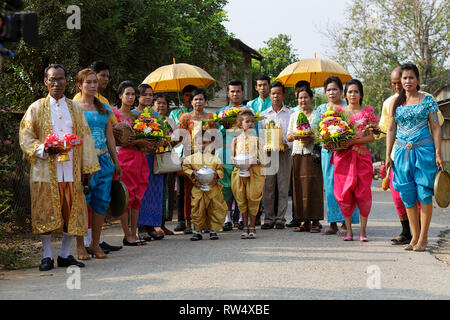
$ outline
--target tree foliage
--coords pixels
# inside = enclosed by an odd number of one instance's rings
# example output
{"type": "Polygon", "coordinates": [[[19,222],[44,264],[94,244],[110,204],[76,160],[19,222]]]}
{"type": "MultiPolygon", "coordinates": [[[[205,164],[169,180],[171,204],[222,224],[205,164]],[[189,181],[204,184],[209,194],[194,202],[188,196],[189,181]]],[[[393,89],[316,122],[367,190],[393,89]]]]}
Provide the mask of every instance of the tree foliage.
{"type": "MultiPolygon", "coordinates": [[[[183,62],[196,65],[204,69],[216,79],[223,72],[221,66],[241,63],[241,59],[237,52],[228,45],[230,37],[222,23],[226,18],[224,7],[227,0],[107,0],[85,1],[77,3],[81,10],[81,30],[68,30],[66,22],[70,15],[66,11],[68,6],[74,4],[72,0],[28,0],[26,10],[37,12],[39,17],[39,48],[26,47],[22,42],[15,46],[10,46],[16,53],[15,59],[4,61],[4,72],[0,74],[0,91],[4,101],[14,109],[24,109],[33,101],[43,96],[46,92],[43,83],[43,71],[50,63],[60,63],[66,67],[72,79],[66,93],[70,98],[75,92],[73,78],[79,70],[88,66],[94,60],[104,60],[111,68],[111,83],[105,95],[114,102],[114,90],[121,81],[129,79],[138,84],[151,72],[161,65],[171,64],[174,57],[177,63],[183,62]]],[[[216,83],[210,90],[220,89],[216,83]]]]}
{"type": "MultiPolygon", "coordinates": [[[[279,34],[279,35],[264,42],[265,46],[258,49],[259,53],[264,57],[261,63],[261,72],[260,69],[259,62],[253,61],[253,80],[260,73],[264,74],[270,77],[273,82],[276,78],[286,66],[299,60],[297,53],[291,42],[291,36],[284,34],[279,34]]],[[[287,91],[287,97],[285,101],[285,105],[296,106],[296,100],[293,94],[294,90],[290,88],[287,91]]],[[[256,90],[253,95],[257,96],[256,90]]]]}
{"type": "MultiPolygon", "coordinates": [[[[390,73],[397,66],[407,62],[415,63],[419,68],[421,74],[422,86],[424,90],[432,93],[449,82],[448,58],[449,54],[449,24],[450,8],[448,0],[354,0],[346,11],[345,24],[340,25],[335,23],[322,32],[331,40],[331,46],[336,52],[334,59],[348,69],[354,77],[360,79],[364,85],[364,105],[374,105],[376,112],[380,114],[383,101],[392,94],[390,82],[390,73]]],[[[384,140],[374,143],[372,149],[381,156],[384,152],[384,140]]]]}

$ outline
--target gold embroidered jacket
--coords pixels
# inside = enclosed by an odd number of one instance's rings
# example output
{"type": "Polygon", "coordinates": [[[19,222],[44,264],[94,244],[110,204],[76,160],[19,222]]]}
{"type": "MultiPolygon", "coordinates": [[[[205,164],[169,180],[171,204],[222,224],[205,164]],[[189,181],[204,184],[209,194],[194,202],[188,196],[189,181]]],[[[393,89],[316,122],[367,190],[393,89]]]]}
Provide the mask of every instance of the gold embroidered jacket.
{"type": "MultiPolygon", "coordinates": [[[[30,105],[20,123],[19,138],[20,145],[25,157],[31,164],[30,177],[31,199],[32,229],[35,234],[61,231],[64,224],[61,209],[56,164],[56,155],[49,155],[46,160],[35,156],[36,149],[44,142],[46,137],[52,133],[52,123],[49,98],[48,97],[39,100],[30,105]]],[[[73,133],[77,135],[83,140],[83,145],[73,148],[73,198],[72,207],[69,218],[68,233],[72,235],[86,235],[88,226],[87,208],[82,183],[82,174],[92,174],[100,170],[98,159],[89,127],[81,107],[76,103],[66,98],[66,102],[72,119],[73,133]]]]}

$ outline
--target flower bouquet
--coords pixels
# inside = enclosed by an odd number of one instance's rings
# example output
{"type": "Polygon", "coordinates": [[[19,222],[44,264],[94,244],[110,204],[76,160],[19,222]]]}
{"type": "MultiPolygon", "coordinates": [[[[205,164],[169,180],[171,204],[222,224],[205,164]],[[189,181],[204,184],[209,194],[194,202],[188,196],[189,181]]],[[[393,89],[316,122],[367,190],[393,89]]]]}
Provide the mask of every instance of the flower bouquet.
{"type": "Polygon", "coordinates": [[[312,132],[311,126],[306,115],[302,112],[300,112],[297,119],[296,123],[297,125],[296,127],[297,131],[298,132],[294,133],[294,136],[299,137],[305,137],[312,136],[313,134],[313,130],[312,132]]]}
{"type": "Polygon", "coordinates": [[[161,116],[157,116],[146,108],[138,117],[134,122],[133,128],[135,132],[136,140],[143,139],[147,140],[146,147],[141,148],[143,151],[152,152],[160,153],[165,151],[165,147],[171,138],[172,129],[166,120],[161,116]]]}
{"type": "Polygon", "coordinates": [[[316,135],[316,140],[321,143],[325,145],[327,150],[334,151],[342,150],[346,149],[341,143],[351,138],[355,135],[354,127],[350,123],[347,117],[344,113],[342,107],[337,107],[336,111],[329,107],[326,112],[321,116],[321,120],[317,128],[316,135]]]}
{"type": "Polygon", "coordinates": [[[70,160],[68,153],[70,149],[76,146],[82,145],[83,141],[75,134],[71,133],[64,134],[62,141],[56,134],[52,133],[47,136],[44,143],[44,147],[47,149],[52,149],[58,154],[57,161],[61,162],[70,160]]]}
{"type": "Polygon", "coordinates": [[[350,126],[354,126],[355,129],[357,133],[364,132],[367,136],[368,130],[368,125],[378,124],[377,123],[379,119],[379,118],[374,112],[374,110],[372,106],[366,106],[363,110],[363,111],[351,117],[350,122],[349,121],[350,126]]]}

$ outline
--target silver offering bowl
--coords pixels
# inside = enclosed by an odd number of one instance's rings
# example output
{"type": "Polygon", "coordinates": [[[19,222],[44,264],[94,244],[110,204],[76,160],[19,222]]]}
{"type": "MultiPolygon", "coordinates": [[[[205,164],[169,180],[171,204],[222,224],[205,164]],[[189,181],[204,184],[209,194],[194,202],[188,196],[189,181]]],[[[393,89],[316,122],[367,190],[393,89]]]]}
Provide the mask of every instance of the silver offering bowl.
{"type": "Polygon", "coordinates": [[[253,156],[243,153],[240,154],[234,158],[234,166],[240,169],[239,177],[250,177],[250,174],[248,170],[251,166],[252,164],[256,163],[255,159],[253,156]]]}
{"type": "Polygon", "coordinates": [[[214,180],[215,175],[215,171],[205,166],[204,167],[196,171],[196,176],[200,183],[202,184],[200,188],[201,191],[210,191],[211,189],[212,188],[208,185],[214,180]]]}

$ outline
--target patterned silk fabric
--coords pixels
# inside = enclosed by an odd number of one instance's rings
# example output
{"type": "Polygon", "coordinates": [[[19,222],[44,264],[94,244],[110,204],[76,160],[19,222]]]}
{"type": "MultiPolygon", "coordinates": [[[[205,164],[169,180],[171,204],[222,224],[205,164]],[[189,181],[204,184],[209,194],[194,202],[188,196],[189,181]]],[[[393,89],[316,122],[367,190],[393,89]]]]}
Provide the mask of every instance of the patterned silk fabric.
{"type": "MultiPolygon", "coordinates": [[[[395,120],[398,126],[397,138],[405,141],[414,140],[414,138],[421,134],[424,129],[428,131],[428,119],[430,113],[434,113],[438,111],[438,107],[436,103],[431,96],[426,96],[422,102],[418,104],[409,106],[399,106],[395,111],[395,120]]],[[[436,122],[436,113],[434,116],[436,122]]]]}
{"type": "MultiPolygon", "coordinates": [[[[38,234],[62,230],[64,222],[62,216],[56,166],[56,155],[49,155],[48,159],[42,159],[35,156],[36,149],[44,142],[46,137],[52,133],[52,123],[49,102],[49,96],[35,102],[29,107],[20,124],[19,141],[25,157],[31,164],[30,176],[32,225],[33,233],[38,234]]],[[[83,174],[92,174],[100,170],[96,152],[89,127],[81,107],[70,100],[65,99],[72,119],[73,133],[78,135],[83,140],[83,144],[73,149],[74,156],[73,163],[74,170],[73,203],[69,218],[68,233],[74,235],[87,235],[87,208],[81,182],[83,174]]]]}

